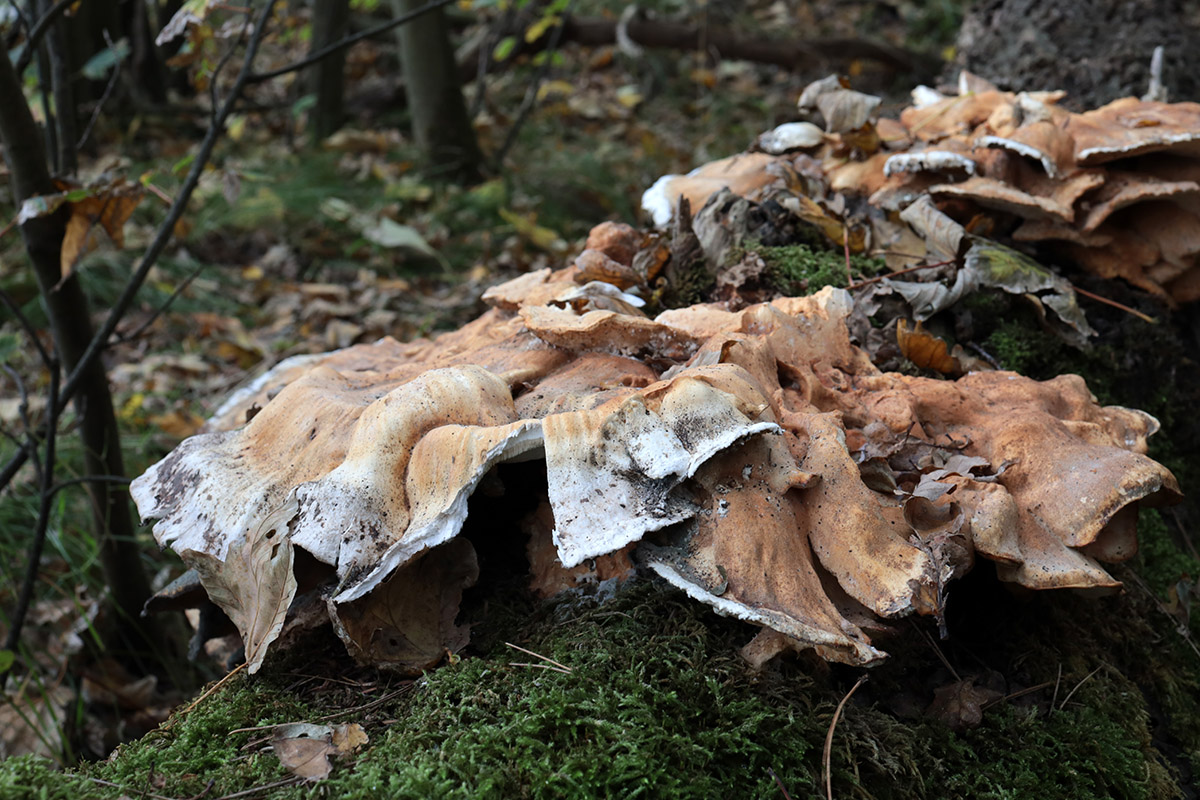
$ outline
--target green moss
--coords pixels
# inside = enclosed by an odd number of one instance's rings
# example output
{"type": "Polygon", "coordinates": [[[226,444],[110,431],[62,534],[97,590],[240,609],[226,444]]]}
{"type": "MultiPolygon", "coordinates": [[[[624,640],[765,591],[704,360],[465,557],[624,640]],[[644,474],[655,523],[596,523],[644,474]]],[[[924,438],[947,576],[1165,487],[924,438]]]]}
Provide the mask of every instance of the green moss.
{"type": "MultiPolygon", "coordinates": [[[[745,247],[745,251],[757,253],[768,266],[770,284],[783,295],[804,295],[813,293],[826,286],[847,287],[845,256],[842,252],[821,249],[805,244],[771,247],[751,244],[745,247]]],[[[883,260],[859,255],[851,255],[851,270],[857,276],[872,276],[884,270],[883,260]]]]}
{"type": "Polygon", "coordinates": [[[500,645],[485,658],[469,659],[427,675],[403,712],[403,718],[358,764],[355,772],[335,778],[335,793],[356,797],[362,786],[379,786],[395,797],[546,797],[579,796],[710,797],[726,794],[731,787],[753,788],[757,797],[773,792],[769,767],[797,791],[815,786],[812,749],[821,732],[802,693],[779,705],[756,692],[725,635],[713,635],[705,611],[645,584],[604,605],[585,600],[562,605],[521,645],[569,666],[570,674],[510,664],[536,660],[500,645]]]}
{"type": "Polygon", "coordinates": [[[3,762],[0,772],[0,800],[23,800],[27,798],[39,798],[39,800],[73,800],[80,797],[86,797],[91,787],[88,782],[79,778],[55,772],[48,761],[32,756],[21,756],[3,762]]]}
{"type": "Polygon", "coordinates": [[[1160,600],[1167,600],[1169,591],[1181,579],[1200,579],[1200,561],[1181,549],[1174,540],[1161,513],[1154,508],[1140,511],[1138,523],[1138,556],[1130,563],[1132,567],[1160,600]]]}
{"type": "MultiPolygon", "coordinates": [[[[391,702],[367,711],[360,696],[306,695],[283,663],[270,674],[236,679],[165,730],[121,748],[116,758],[63,775],[27,758],[0,764],[0,797],[130,796],[146,785],[165,796],[194,796],[213,780],[212,796],[268,785],[287,775],[261,743],[266,731],[230,732],[274,722],[308,720],[349,709],[340,719],[364,723],[372,739],[363,752],[337,764],[330,778],[314,786],[273,788],[262,797],[460,797],[467,798],[780,796],[772,770],[794,798],[820,793],[822,745],[834,708],[859,673],[808,658],[786,659],[753,676],[736,654],[753,629],[715,614],[659,583],[642,580],[604,599],[579,596],[539,605],[510,590],[494,599],[495,612],[472,651],[455,663],[431,672],[391,702]],[[570,674],[520,665],[538,660],[506,647],[507,640],[568,666],[570,674]],[[89,782],[81,789],[80,778],[119,784],[119,789],[89,782]]],[[[936,689],[954,681],[918,635],[881,642],[894,653],[847,706],[834,735],[833,782],[838,796],[885,798],[1163,798],[1180,793],[1173,765],[1199,743],[1195,667],[1171,638],[1170,626],[1137,594],[1098,600],[1061,594],[1015,599],[985,575],[960,587],[950,640],[940,646],[963,675],[980,676],[980,663],[1008,679],[1010,690],[1047,682],[1060,684],[989,708],[980,727],[959,734],[920,714],[936,689]],[[910,696],[917,713],[899,716],[889,709],[901,697],[910,696]]],[[[293,657],[311,661],[311,650],[293,657]]]]}

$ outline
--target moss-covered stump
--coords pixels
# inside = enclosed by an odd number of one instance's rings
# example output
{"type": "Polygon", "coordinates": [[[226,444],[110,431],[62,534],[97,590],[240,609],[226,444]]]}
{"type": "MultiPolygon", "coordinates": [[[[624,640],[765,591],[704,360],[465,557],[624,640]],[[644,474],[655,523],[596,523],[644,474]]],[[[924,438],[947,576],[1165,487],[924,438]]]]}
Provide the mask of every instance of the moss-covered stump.
{"type": "MultiPolygon", "coordinates": [[[[285,782],[290,777],[267,747],[272,723],[324,720],[361,723],[372,738],[364,750],[337,763],[323,783],[266,787],[258,797],[780,797],[779,783],[795,798],[822,795],[822,747],[835,707],[861,671],[792,659],[753,675],[736,653],[752,629],[715,615],[659,583],[641,579],[609,596],[573,596],[537,606],[516,590],[493,597],[488,628],[479,630],[474,652],[411,683],[352,668],[333,642],[316,642],[304,657],[276,663],[254,678],[238,677],[161,730],[119,749],[110,760],[61,774],[30,758],[13,759],[0,767],[0,797],[78,798],[135,796],[218,797],[285,782]],[[504,644],[515,643],[568,667],[568,673],[522,665],[541,662],[504,644]]],[[[1152,515],[1143,556],[1123,573],[1131,589],[1123,596],[1095,600],[1060,593],[1012,597],[989,576],[970,577],[951,600],[951,639],[937,645],[906,623],[884,644],[895,654],[848,703],[834,733],[831,758],[835,796],[889,798],[1161,798],[1192,795],[1200,764],[1200,660],[1152,594],[1185,567],[1162,522],[1152,515]],[[935,697],[962,680],[995,690],[978,726],[952,730],[970,715],[929,711],[935,697]]]]}

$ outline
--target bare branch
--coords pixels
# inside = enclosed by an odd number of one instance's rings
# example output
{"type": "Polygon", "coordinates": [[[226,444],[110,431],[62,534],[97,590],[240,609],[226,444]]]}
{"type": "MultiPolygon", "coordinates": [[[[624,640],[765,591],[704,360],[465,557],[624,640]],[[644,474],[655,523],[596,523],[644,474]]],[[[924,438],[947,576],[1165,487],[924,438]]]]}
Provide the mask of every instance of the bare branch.
{"type": "MultiPolygon", "coordinates": [[[[244,62],[234,84],[217,114],[211,123],[193,161],[188,175],[165,219],[161,223],[154,238],[148,247],[137,269],[129,279],[121,295],[114,304],[59,392],[53,411],[54,419],[64,410],[81,386],[89,366],[107,346],[108,342],[158,258],[171,238],[176,224],[183,215],[224,127],[250,77],[252,63],[265,34],[267,24],[277,0],[269,0],[257,21],[254,32],[248,44],[244,62]]],[[[29,457],[31,449],[27,446],[18,450],[0,472],[0,490],[6,486],[29,457]]]]}
{"type": "Polygon", "coordinates": [[[364,39],[379,35],[409,22],[429,12],[450,4],[456,0],[432,0],[431,2],[411,12],[384,23],[349,36],[324,48],[301,60],[280,68],[263,73],[255,73],[249,77],[248,83],[254,84],[266,81],[285,74],[303,69],[316,63],[337,51],[364,39]]]}
{"type": "Polygon", "coordinates": [[[78,0],[58,0],[59,1],[41,17],[29,32],[26,38],[25,48],[14,66],[18,74],[24,71],[28,66],[42,38],[53,22],[78,0]]]}

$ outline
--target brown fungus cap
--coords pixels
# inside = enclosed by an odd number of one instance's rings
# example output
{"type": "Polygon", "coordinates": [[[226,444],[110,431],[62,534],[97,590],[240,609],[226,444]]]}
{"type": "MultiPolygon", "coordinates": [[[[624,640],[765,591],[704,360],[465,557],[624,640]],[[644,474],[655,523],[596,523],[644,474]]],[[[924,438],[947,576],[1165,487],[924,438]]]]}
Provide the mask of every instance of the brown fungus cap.
{"type": "Polygon", "coordinates": [[[493,308],[456,332],[405,346],[389,340],[277,366],[222,413],[222,428],[260,407],[248,424],[194,436],[132,483],[131,492],[143,516],[157,519],[154,536],[198,570],[205,590],[239,628],[253,672],[293,617],[301,561],[322,563],[332,582],[324,612],[357,660],[408,672],[427,668],[468,641],[457,617],[462,592],[489,568],[461,533],[471,499],[497,464],[517,460],[544,472],[546,488],[513,523],[527,531],[531,584],[542,592],[630,574],[633,558],[700,601],[768,630],[745,653],[758,660],[784,649],[812,649],[829,660],[868,665],[885,656],[870,640],[881,620],[913,613],[941,615],[947,584],[983,557],[996,561],[1001,577],[1028,587],[1110,590],[1119,585],[1100,565],[1133,555],[1137,506],[1176,499],[1175,478],[1143,452],[1156,423],[1142,412],[1097,405],[1080,379],[1068,376],[1041,383],[1008,372],[974,373],[952,382],[879,372],[848,337],[849,293],[829,288],[806,298],[784,298],[734,311],[715,305],[679,309],[650,320],[634,308],[597,310],[570,301],[576,291],[598,301],[620,290],[579,287],[567,272],[521,277],[489,292],[493,308]]]}

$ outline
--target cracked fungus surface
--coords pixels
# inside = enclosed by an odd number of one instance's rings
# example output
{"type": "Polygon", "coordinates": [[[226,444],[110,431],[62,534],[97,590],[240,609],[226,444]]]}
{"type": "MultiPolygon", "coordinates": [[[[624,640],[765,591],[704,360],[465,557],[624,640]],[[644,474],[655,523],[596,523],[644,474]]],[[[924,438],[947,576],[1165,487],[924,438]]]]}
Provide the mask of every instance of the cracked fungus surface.
{"type": "Polygon", "coordinates": [[[492,309],[456,332],[403,345],[391,339],[282,363],[224,405],[207,427],[137,479],[130,489],[144,519],[156,519],[154,535],[198,572],[206,592],[238,628],[252,673],[273,644],[287,646],[289,630],[330,620],[351,653],[362,662],[409,671],[427,668],[467,643],[468,629],[457,620],[462,594],[481,574],[474,547],[461,533],[471,496],[497,464],[519,460],[543,465],[546,484],[521,521],[534,591],[547,595],[586,581],[628,576],[638,563],[716,610],[762,627],[743,655],[760,663],[787,649],[814,649],[826,659],[864,665],[886,657],[870,640],[887,619],[915,613],[941,616],[947,584],[983,558],[995,561],[1000,579],[1035,589],[1116,590],[1120,585],[1102,567],[1134,556],[1138,507],[1175,501],[1180,493],[1171,472],[1143,454],[1158,422],[1139,410],[1099,406],[1076,375],[1038,382],[1010,372],[975,372],[952,382],[880,372],[848,338],[849,294],[836,288],[734,310],[715,304],[672,310],[650,320],[612,284],[589,281],[574,267],[522,276],[487,292],[492,309]]]}

